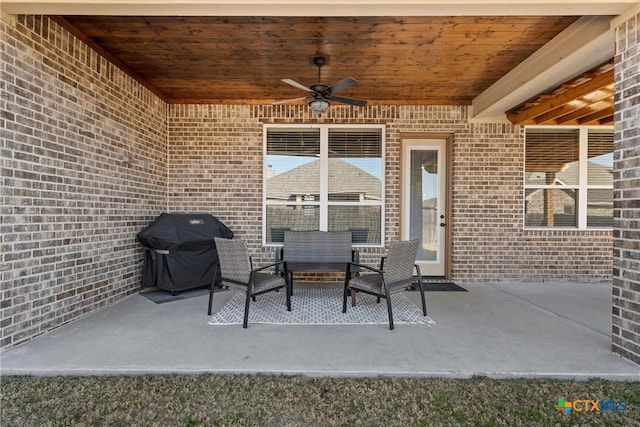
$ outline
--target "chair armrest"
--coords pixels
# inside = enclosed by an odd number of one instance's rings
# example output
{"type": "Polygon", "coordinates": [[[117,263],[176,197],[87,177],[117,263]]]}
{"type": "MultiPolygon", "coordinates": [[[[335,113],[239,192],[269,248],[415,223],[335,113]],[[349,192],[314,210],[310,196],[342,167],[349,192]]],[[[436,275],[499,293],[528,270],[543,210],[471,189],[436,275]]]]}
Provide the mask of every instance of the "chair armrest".
{"type": "Polygon", "coordinates": [[[381,274],[384,272],[382,270],[378,269],[366,265],[350,262],[352,263],[347,263],[347,271],[348,273],[351,269],[351,266],[361,268],[374,272],[381,274]]]}
{"type": "Polygon", "coordinates": [[[224,276],[220,277],[220,278],[217,283],[224,282],[230,283],[243,286],[246,286],[247,284],[248,283],[244,282],[234,279],[226,278],[224,276]]]}
{"type": "Polygon", "coordinates": [[[399,280],[399,281],[387,284],[387,286],[391,287],[408,284],[413,285],[414,282],[421,281],[422,279],[420,268],[418,264],[414,264],[414,268],[416,269],[417,275],[410,278],[407,278],[399,280]]]}
{"type": "Polygon", "coordinates": [[[412,285],[416,280],[413,277],[409,278],[402,279],[398,281],[389,283],[385,283],[385,285],[391,289],[397,286],[403,286],[406,288],[412,285]]]}
{"type": "Polygon", "coordinates": [[[388,256],[383,256],[381,257],[380,266],[380,270],[384,270],[384,264],[387,257],[388,256]]]}
{"type": "Polygon", "coordinates": [[[279,270],[278,267],[282,264],[284,272],[287,272],[287,262],[285,261],[280,261],[261,267],[252,269],[253,272],[258,272],[272,267],[276,267],[276,272],[280,271],[279,270]]]}

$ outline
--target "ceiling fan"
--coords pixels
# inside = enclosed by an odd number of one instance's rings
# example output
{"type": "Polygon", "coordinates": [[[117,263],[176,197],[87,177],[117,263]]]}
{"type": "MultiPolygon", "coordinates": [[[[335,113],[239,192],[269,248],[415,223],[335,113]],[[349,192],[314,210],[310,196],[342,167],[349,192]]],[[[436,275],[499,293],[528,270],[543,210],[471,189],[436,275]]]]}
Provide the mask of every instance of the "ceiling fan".
{"type": "Polygon", "coordinates": [[[325,57],[317,56],[312,60],[318,69],[318,83],[309,87],[307,87],[290,79],[282,79],[283,82],[304,91],[308,92],[307,96],[303,97],[279,101],[274,102],[273,104],[281,104],[309,100],[308,104],[311,109],[318,114],[324,112],[329,108],[331,101],[352,105],[361,106],[365,106],[368,101],[357,99],[334,95],[337,92],[357,84],[357,80],[352,77],[347,77],[337,82],[330,87],[320,83],[321,79],[321,69],[327,62],[325,57]]]}

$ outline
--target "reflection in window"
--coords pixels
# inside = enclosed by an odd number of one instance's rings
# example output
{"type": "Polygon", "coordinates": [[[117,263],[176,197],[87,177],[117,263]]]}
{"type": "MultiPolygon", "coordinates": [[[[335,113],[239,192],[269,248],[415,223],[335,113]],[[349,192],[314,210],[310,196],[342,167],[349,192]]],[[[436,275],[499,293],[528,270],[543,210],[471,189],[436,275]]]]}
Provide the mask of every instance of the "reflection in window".
{"type": "Polygon", "coordinates": [[[595,189],[590,189],[587,193],[587,223],[588,227],[613,227],[613,193],[611,190],[595,189]]]}
{"type": "Polygon", "coordinates": [[[315,201],[319,200],[320,187],[318,159],[320,155],[320,134],[319,129],[292,129],[287,132],[274,130],[267,133],[266,154],[266,194],[267,200],[275,200],[295,202],[310,201],[315,201]]]}
{"type": "Polygon", "coordinates": [[[568,227],[575,228],[612,227],[613,207],[613,132],[609,129],[530,128],[526,130],[525,181],[525,227],[568,227]]]}
{"type": "Polygon", "coordinates": [[[332,205],[328,207],[328,231],[351,231],[353,244],[378,244],[381,239],[380,233],[381,227],[381,206],[376,206],[332,205]]]}
{"type": "Polygon", "coordinates": [[[409,231],[411,239],[419,239],[422,243],[418,251],[417,260],[424,261],[436,261],[440,226],[441,221],[437,215],[439,209],[438,202],[438,150],[412,150],[410,157],[410,183],[411,203],[409,209],[409,231]]]}
{"type": "Polygon", "coordinates": [[[526,140],[526,164],[525,185],[577,185],[579,177],[579,133],[576,129],[547,131],[537,130],[535,131],[527,131],[526,140]]]}
{"type": "Polygon", "coordinates": [[[551,226],[564,227],[577,227],[576,212],[576,191],[568,189],[564,190],[546,189],[537,189],[539,190],[527,189],[526,194],[525,217],[525,226],[530,227],[547,227],[551,226]]]}
{"type": "Polygon", "coordinates": [[[319,206],[299,205],[266,205],[266,225],[267,241],[272,242],[282,242],[285,230],[306,231],[319,230],[319,206]]]}
{"type": "Polygon", "coordinates": [[[383,165],[383,127],[341,126],[320,126],[306,128],[282,127],[266,127],[265,190],[265,243],[279,243],[284,230],[309,230],[352,231],[354,244],[382,245],[383,165]]]}
{"type": "Polygon", "coordinates": [[[368,130],[343,128],[329,130],[328,153],[328,168],[329,172],[328,183],[328,201],[351,201],[358,202],[368,200],[382,200],[380,172],[382,170],[381,129],[368,130]]]}

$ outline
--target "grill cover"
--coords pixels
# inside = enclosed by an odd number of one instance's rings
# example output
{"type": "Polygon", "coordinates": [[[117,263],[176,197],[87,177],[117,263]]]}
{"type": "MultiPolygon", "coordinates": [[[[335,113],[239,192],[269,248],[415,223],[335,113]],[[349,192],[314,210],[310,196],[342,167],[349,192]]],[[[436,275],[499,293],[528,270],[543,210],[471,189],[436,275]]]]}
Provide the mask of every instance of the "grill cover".
{"type": "Polygon", "coordinates": [[[218,258],[213,237],[233,238],[233,232],[224,224],[215,217],[209,214],[173,214],[163,213],[137,235],[138,239],[146,249],[142,277],[142,287],[155,287],[169,291],[176,292],[211,285],[213,278],[214,268],[218,263],[218,258]]]}

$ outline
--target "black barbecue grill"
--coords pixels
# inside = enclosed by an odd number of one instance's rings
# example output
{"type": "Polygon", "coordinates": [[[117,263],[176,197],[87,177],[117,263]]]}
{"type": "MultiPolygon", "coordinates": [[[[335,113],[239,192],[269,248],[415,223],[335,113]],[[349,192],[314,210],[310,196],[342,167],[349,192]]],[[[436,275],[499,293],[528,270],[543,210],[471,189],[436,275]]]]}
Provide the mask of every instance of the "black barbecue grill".
{"type": "Polygon", "coordinates": [[[138,233],[137,238],[145,248],[142,278],[142,288],[154,287],[176,293],[184,290],[208,286],[212,283],[215,265],[219,263],[215,246],[214,237],[233,238],[233,232],[224,224],[215,217],[209,214],[173,214],[163,213],[144,229],[138,233]]]}

